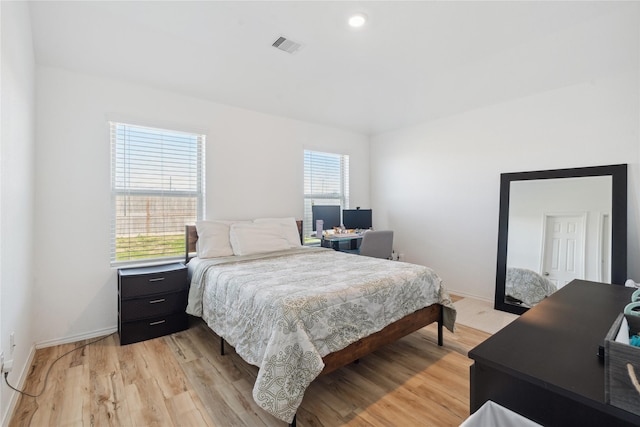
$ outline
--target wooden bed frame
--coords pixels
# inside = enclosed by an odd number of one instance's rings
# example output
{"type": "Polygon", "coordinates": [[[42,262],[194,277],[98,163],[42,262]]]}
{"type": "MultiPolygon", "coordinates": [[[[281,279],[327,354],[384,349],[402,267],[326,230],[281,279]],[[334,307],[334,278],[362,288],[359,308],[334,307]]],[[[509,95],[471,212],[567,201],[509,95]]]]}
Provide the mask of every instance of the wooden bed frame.
{"type": "MultiPolygon", "coordinates": [[[[437,339],[439,347],[443,345],[443,306],[437,303],[418,310],[387,326],[378,332],[363,338],[336,352],[330,353],[322,358],[325,367],[320,375],[327,374],[351,363],[373,352],[383,346],[395,341],[420,329],[432,323],[437,322],[437,339]]],[[[196,242],[198,238],[195,225],[187,225],[185,230],[186,250],[185,261],[188,262],[194,255],[196,251],[196,242]]],[[[298,219],[297,224],[302,244],[303,243],[302,228],[302,221],[298,219]]],[[[221,337],[221,352],[224,353],[224,341],[221,337]]],[[[294,427],[296,423],[295,416],[293,421],[290,425],[294,427]]]]}

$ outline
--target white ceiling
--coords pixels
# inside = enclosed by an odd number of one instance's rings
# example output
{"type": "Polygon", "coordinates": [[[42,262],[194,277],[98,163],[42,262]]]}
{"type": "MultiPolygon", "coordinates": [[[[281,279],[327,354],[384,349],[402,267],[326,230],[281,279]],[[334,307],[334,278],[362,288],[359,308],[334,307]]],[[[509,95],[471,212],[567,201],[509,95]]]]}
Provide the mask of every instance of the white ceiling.
{"type": "Polygon", "coordinates": [[[612,2],[492,2],[376,1],[372,2],[308,1],[286,2],[263,1],[137,2],[67,2],[48,1],[30,3],[36,62],[42,64],[135,82],[225,104],[369,134],[395,129],[566,85],[567,74],[563,71],[580,63],[580,55],[589,55],[588,49],[539,49],[575,26],[590,26],[590,22],[622,5],[612,2]],[[281,34],[305,46],[293,56],[270,46],[281,34]],[[365,12],[370,22],[359,31],[348,28],[345,21],[352,12],[365,12]]]}

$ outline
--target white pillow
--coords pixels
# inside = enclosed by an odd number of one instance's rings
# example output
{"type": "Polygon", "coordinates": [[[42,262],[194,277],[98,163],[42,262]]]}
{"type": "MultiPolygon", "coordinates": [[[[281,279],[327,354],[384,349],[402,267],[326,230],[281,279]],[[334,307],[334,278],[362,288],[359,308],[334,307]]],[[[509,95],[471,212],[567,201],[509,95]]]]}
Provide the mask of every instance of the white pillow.
{"type": "Polygon", "coordinates": [[[230,230],[230,240],[234,255],[248,255],[252,254],[270,252],[289,249],[291,244],[283,236],[281,231],[282,229],[279,224],[263,223],[236,223],[231,225],[230,230]]]}
{"type": "Polygon", "coordinates": [[[291,217],[286,218],[263,218],[255,219],[253,223],[264,223],[273,224],[279,226],[281,230],[282,235],[289,243],[291,248],[301,247],[300,235],[295,218],[291,217]]]}
{"type": "Polygon", "coordinates": [[[199,258],[210,258],[226,256],[230,256],[234,254],[230,241],[230,225],[233,222],[204,220],[196,222],[196,228],[198,233],[197,252],[199,258]]]}

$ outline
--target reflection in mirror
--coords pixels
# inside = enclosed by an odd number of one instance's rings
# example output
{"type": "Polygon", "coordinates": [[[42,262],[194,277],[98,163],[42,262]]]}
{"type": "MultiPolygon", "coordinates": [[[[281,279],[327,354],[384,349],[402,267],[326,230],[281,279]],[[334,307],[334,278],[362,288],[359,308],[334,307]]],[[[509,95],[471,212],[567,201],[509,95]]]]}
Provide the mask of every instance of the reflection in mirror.
{"type": "Polygon", "coordinates": [[[531,307],[572,280],[577,279],[605,282],[610,282],[610,226],[612,177],[600,176],[510,182],[509,225],[505,295],[506,302],[531,307]]]}
{"type": "Polygon", "coordinates": [[[502,174],[498,263],[495,308],[516,313],[522,313],[574,279],[611,283],[623,283],[626,275],[626,165],[502,174]]]}

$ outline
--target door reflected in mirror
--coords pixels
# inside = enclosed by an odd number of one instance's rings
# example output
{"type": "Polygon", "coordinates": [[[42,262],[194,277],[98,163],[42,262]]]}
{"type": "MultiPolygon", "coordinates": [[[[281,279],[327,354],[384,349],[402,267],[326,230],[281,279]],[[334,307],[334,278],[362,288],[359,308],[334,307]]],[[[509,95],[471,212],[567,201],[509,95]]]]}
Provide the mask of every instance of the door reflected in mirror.
{"type": "Polygon", "coordinates": [[[523,181],[510,182],[509,226],[505,291],[505,302],[530,307],[536,304],[574,279],[579,279],[602,282],[610,282],[610,219],[611,214],[612,176],[597,176],[523,181]]]}

